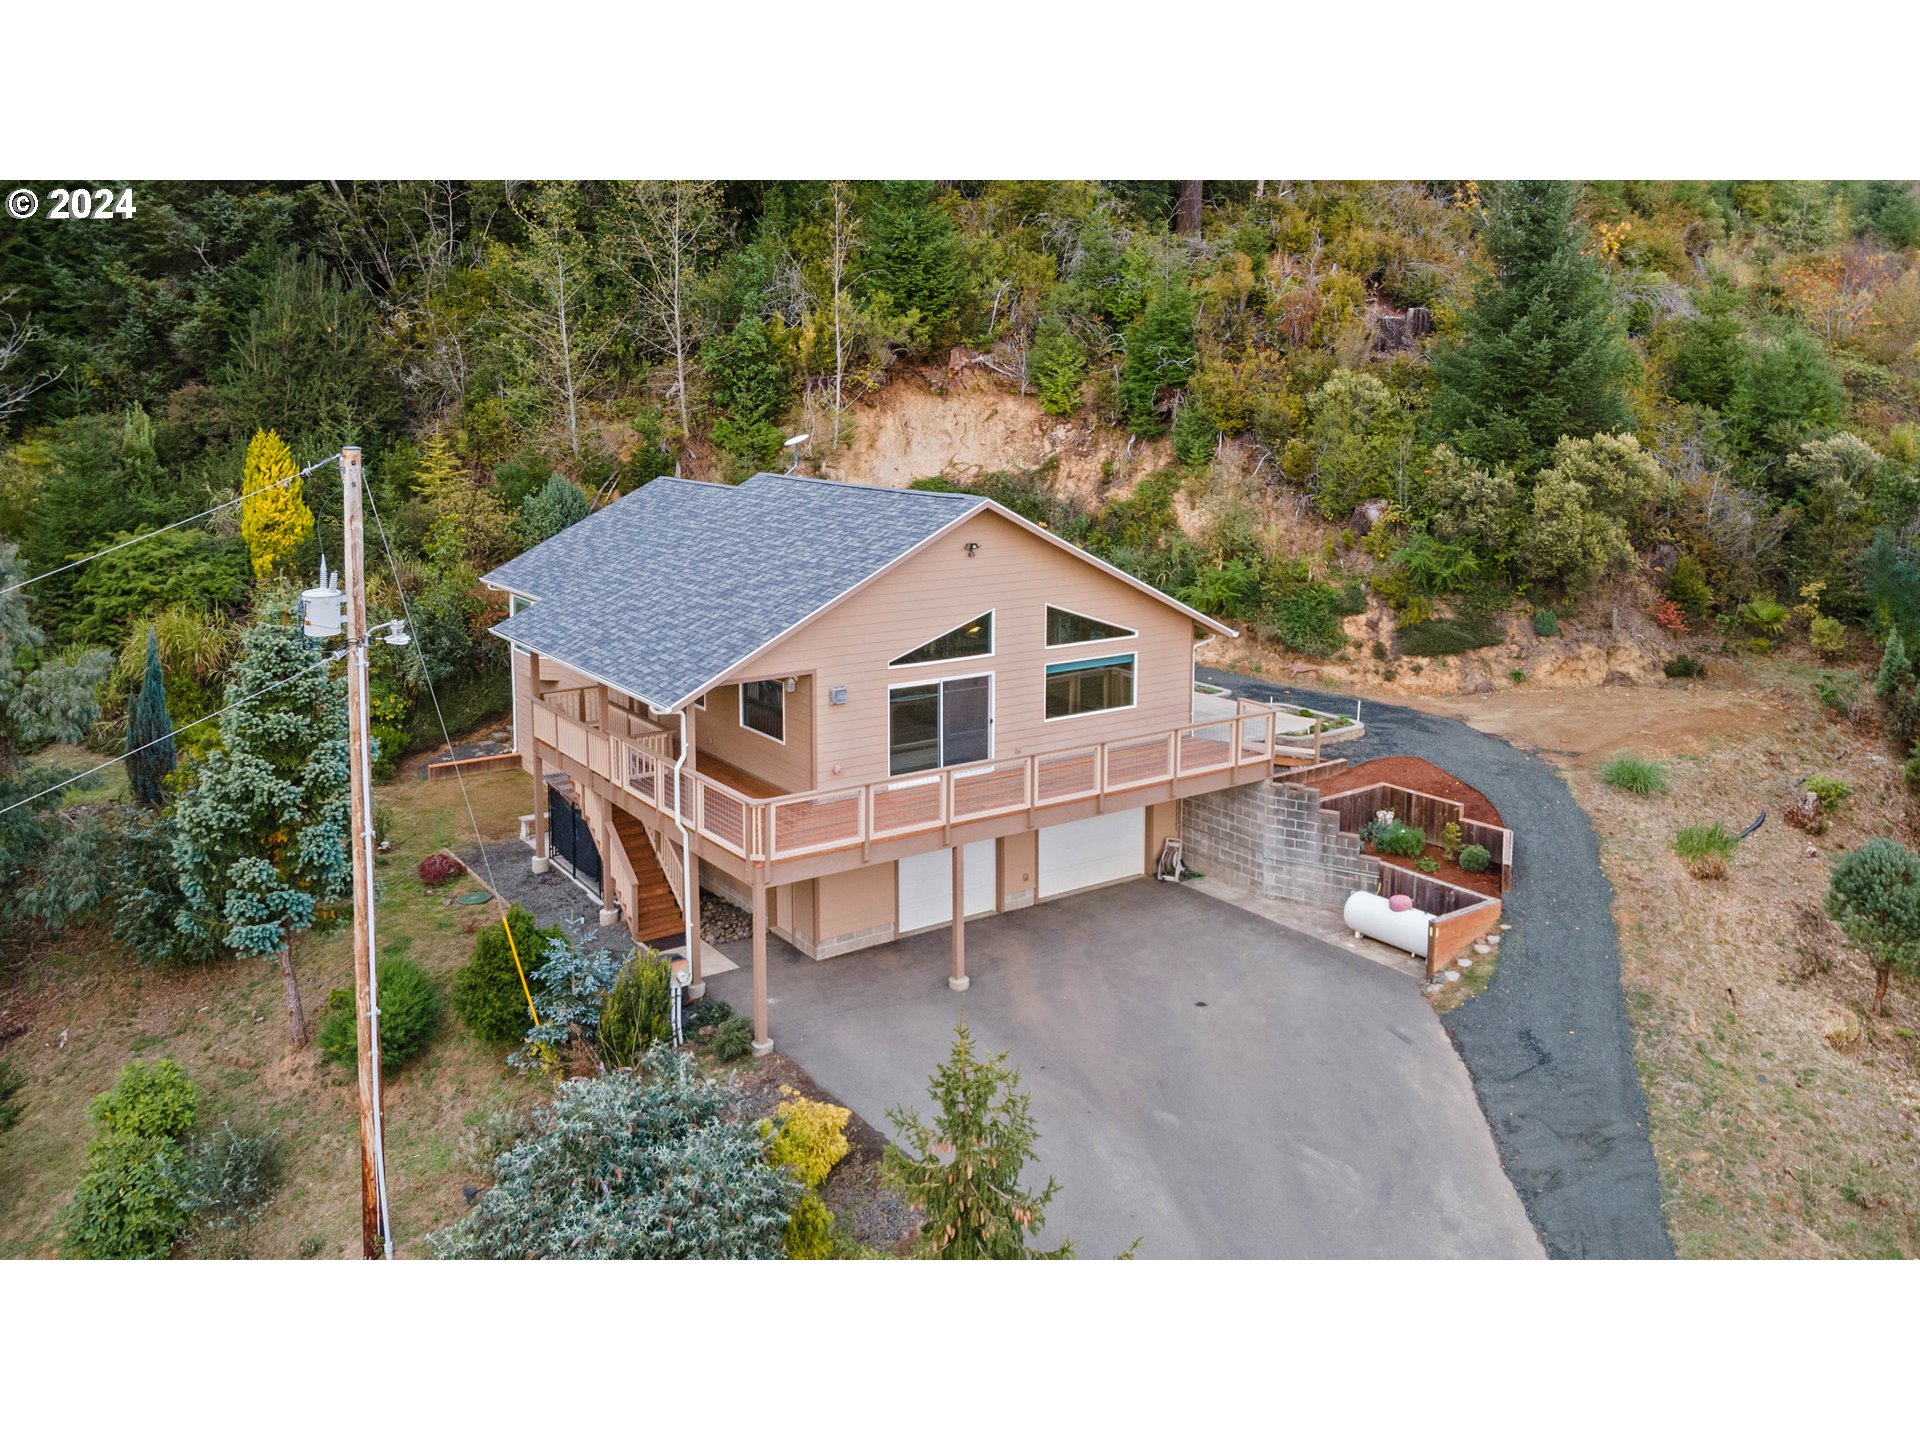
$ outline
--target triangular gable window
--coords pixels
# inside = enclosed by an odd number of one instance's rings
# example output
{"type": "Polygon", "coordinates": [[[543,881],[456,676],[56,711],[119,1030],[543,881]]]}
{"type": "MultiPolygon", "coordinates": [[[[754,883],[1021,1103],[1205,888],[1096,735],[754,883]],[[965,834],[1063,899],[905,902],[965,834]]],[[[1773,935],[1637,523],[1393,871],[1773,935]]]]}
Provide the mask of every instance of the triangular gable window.
{"type": "Polygon", "coordinates": [[[924,664],[993,654],[992,624],[994,613],[990,611],[892,660],[889,664],[894,667],[924,664]]]}
{"type": "Polygon", "coordinates": [[[1055,607],[1049,605],[1046,612],[1046,645],[1051,647],[1072,645],[1134,636],[1137,631],[1055,607]]]}

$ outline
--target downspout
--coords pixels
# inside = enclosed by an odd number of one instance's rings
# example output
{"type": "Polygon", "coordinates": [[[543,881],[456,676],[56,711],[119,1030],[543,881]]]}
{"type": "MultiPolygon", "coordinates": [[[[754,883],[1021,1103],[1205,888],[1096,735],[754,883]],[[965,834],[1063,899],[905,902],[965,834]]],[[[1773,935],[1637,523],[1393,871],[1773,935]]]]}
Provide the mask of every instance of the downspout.
{"type": "Polygon", "coordinates": [[[682,907],[688,955],[688,984],[691,997],[698,1000],[704,993],[704,984],[700,971],[697,925],[692,922],[697,906],[695,859],[690,836],[681,807],[683,770],[690,751],[686,708],[682,706],[676,713],[679,724],[679,748],[674,767],[674,820],[682,842],[683,880],[682,907]]]}

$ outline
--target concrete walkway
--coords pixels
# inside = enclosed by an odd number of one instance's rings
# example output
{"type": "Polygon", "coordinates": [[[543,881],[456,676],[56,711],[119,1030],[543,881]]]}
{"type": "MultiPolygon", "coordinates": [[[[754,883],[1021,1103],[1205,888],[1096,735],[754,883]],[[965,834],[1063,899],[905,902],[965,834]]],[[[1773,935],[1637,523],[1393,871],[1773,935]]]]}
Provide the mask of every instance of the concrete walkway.
{"type": "MultiPolygon", "coordinates": [[[[1449,1013],[1446,1027],[1465,1061],[1508,1172],[1555,1258],[1672,1258],[1621,981],[1619,949],[1611,914],[1612,889],[1601,869],[1597,837],[1560,776],[1542,759],[1452,718],[1366,700],[1364,739],[1339,752],[1357,762],[1394,753],[1422,756],[1477,788],[1494,804],[1518,838],[1515,883],[1504,902],[1503,919],[1511,923],[1492,982],[1483,994],[1449,1013]]],[[[1199,678],[1251,699],[1353,712],[1354,699],[1202,667],[1199,678]]]]}
{"type": "MultiPolygon", "coordinates": [[[[1042,1135],[1034,1184],[1050,1173],[1062,1182],[1045,1239],[1071,1234],[1084,1257],[1112,1256],[1140,1236],[1142,1258],[1541,1257],[1542,1248],[1501,1166],[1464,1069],[1431,1010],[1405,976],[1187,888],[1141,879],[968,924],[969,993],[947,990],[948,940],[943,930],[820,963],[770,940],[770,1030],[777,1046],[884,1133],[889,1106],[927,1107],[926,1077],[945,1056],[962,1014],[983,1047],[1007,1051],[1022,1070],[1042,1135]]],[[[743,1011],[751,1005],[749,948],[726,946],[742,968],[713,978],[709,991],[743,1011]]]]}

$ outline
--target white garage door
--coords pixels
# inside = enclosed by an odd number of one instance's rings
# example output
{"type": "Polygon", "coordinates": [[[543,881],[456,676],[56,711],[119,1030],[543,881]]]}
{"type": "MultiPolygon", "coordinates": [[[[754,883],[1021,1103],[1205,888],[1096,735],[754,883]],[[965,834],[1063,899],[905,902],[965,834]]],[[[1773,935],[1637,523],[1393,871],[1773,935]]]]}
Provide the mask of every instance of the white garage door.
{"type": "Polygon", "coordinates": [[[1039,895],[1041,899],[1144,873],[1145,866],[1145,808],[1138,807],[1039,830],[1038,842],[1039,895]]]}
{"type": "MultiPolygon", "coordinates": [[[[942,849],[898,861],[899,931],[903,933],[949,923],[952,917],[952,850],[942,849]]],[[[965,857],[965,879],[967,916],[990,913],[996,909],[996,841],[986,840],[967,845],[965,857]]]]}

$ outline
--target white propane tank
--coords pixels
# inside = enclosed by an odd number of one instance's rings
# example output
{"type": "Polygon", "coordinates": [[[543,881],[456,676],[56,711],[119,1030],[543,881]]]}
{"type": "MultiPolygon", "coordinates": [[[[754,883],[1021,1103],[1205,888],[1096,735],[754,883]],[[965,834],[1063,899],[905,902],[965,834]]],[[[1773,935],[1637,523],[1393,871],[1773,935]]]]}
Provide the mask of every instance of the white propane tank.
{"type": "Polygon", "coordinates": [[[1417,909],[1392,910],[1389,897],[1357,890],[1351,894],[1344,907],[1343,916],[1347,927],[1358,936],[1367,936],[1404,950],[1421,959],[1427,958],[1430,913],[1417,909]]]}

